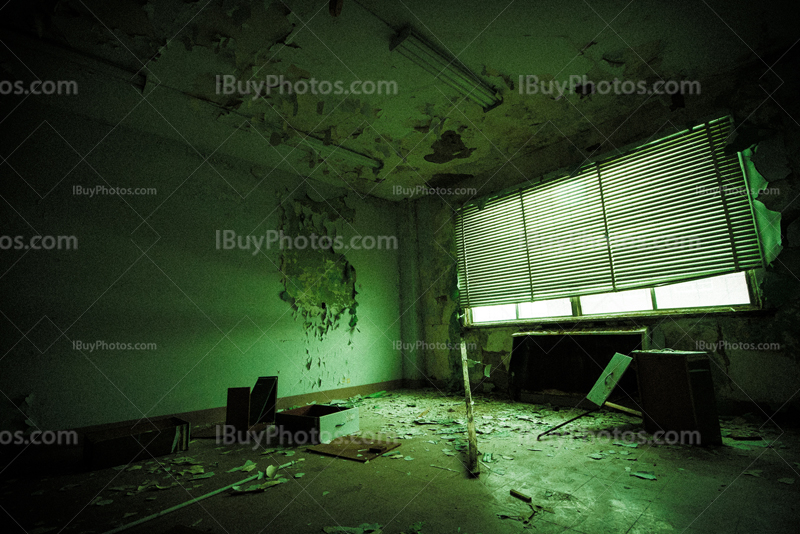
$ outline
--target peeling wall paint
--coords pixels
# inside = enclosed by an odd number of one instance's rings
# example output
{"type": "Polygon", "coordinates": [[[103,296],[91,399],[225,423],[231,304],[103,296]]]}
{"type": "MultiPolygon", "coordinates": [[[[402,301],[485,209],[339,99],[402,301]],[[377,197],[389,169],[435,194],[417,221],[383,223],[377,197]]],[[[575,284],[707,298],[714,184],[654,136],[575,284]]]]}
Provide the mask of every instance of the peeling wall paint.
{"type": "MultiPolygon", "coordinates": [[[[105,328],[111,333],[153,330],[170,346],[170,358],[145,357],[138,362],[111,354],[85,362],[60,346],[62,360],[42,358],[37,386],[55,424],[69,419],[61,407],[81,401],[76,391],[98,389],[96,399],[115,396],[108,384],[97,383],[89,362],[102,364],[144,403],[200,352],[207,354],[199,383],[212,389],[220,368],[237,380],[280,371],[282,394],[399,377],[403,357],[387,345],[401,337],[397,311],[400,291],[398,254],[290,252],[232,259],[211,254],[199,234],[232,225],[247,233],[266,215],[270,228],[333,234],[372,230],[397,233],[398,208],[361,195],[401,201],[394,186],[436,185],[473,187],[479,196],[534,182],[545,173],[567,171],[593,157],[661,133],[731,112],[743,125],[735,142],[746,148],[758,140],[756,167],[781,193],[759,199],[767,209],[780,212],[783,249],[764,278],[763,288],[773,316],[748,318],[753,328],[715,318],[717,336],[778,339],[788,348],[775,358],[785,377],[794,377],[797,341],[791,333],[798,318],[798,193],[798,131],[782,109],[765,99],[765,86],[774,102],[796,89],[796,69],[783,69],[793,57],[782,53],[797,37],[790,6],[756,10],[747,2],[728,3],[724,23],[702,3],[629,5],[614,32],[585,4],[515,2],[497,19],[492,3],[460,0],[353,3],[340,17],[315,16],[314,2],[214,0],[210,2],[65,0],[57,2],[13,2],[3,8],[4,42],[0,57],[3,73],[27,82],[36,76],[79,81],[80,96],[47,100],[4,97],[0,105],[19,110],[2,132],[15,147],[47,119],[71,144],[42,128],[29,160],[42,166],[30,179],[38,184],[76,171],[62,183],[92,185],[97,178],[80,160],[87,153],[96,171],[116,184],[153,184],[186,204],[174,213],[158,199],[140,198],[131,204],[144,213],[156,212],[144,225],[124,202],[102,208],[26,198],[30,192],[13,177],[2,185],[25,198],[25,218],[104,238],[107,244],[75,263],[64,257],[30,267],[28,286],[59,273],[73,284],[50,293],[35,292],[49,318],[63,327],[100,294],[90,281],[111,286],[125,307],[104,306],[84,333],[105,328]],[[497,88],[505,103],[487,113],[389,49],[391,35],[408,23],[426,26],[471,69],[497,88]],[[592,79],[702,80],[703,93],[678,99],[670,95],[523,94],[519,77],[527,74],[547,83],[575,76],[592,79]],[[271,94],[266,98],[218,92],[218,75],[259,82],[276,75],[290,83],[316,80],[397,80],[398,95],[271,94]],[[384,163],[379,175],[370,168],[301,142],[309,133],[327,149],[339,147],[384,163]],[[347,192],[321,198],[297,184],[309,177],[347,192]],[[162,260],[172,275],[194,288],[194,301],[163,277],[162,260]],[[82,387],[55,394],[63,370],[82,387]],[[762,60],[782,73],[779,82],[764,75],[762,60]],[[120,278],[119,273],[145,250],[152,253],[120,278]],[[193,304],[199,299],[214,320],[211,328],[193,304]],[[327,289],[317,290],[311,280],[321,273],[327,289]],[[277,321],[279,333],[265,337],[263,329],[277,321]],[[156,379],[140,380],[155,368],[156,379]],[[364,356],[376,345],[377,357],[364,356]]],[[[472,337],[479,348],[470,356],[502,371],[507,364],[505,334],[463,332],[459,320],[451,216],[469,195],[419,199],[402,232],[415,234],[415,258],[403,260],[404,278],[418,285],[405,309],[417,309],[404,334],[437,346],[416,357],[406,376],[418,370],[433,381],[458,385],[461,335],[472,337]]],[[[187,387],[157,406],[167,412],[199,407],[222,398],[218,391],[203,398],[187,387]]],[[[138,414],[124,400],[115,400],[86,416],[92,423],[138,414]]],[[[718,358],[722,369],[750,375],[750,355],[728,350],[718,358]]],[[[22,323],[31,328],[43,315],[27,301],[16,307],[22,323]]],[[[28,345],[16,355],[18,377],[38,350],[28,345]]],[[[3,213],[7,227],[28,231],[19,217],[3,213]]],[[[774,373],[765,365],[757,395],[769,397],[764,385],[774,373]]],[[[679,330],[665,333],[670,344],[682,343],[679,330]]],[[[490,379],[502,388],[502,378],[493,371],[490,379]]],[[[4,324],[13,341],[20,333],[4,324]]]]}
{"type": "MultiPolygon", "coordinates": [[[[428,183],[438,174],[475,176],[462,185],[481,188],[500,166],[514,164],[493,180],[492,189],[515,183],[535,165],[550,166],[540,148],[570,140],[556,166],[575,166],[590,156],[627,140],[628,117],[657,119],[665,109],[683,109],[710,102],[704,95],[715,90],[724,74],[752,58],[752,49],[772,52],[795,35],[791,19],[779,6],[754,12],[749,4],[738,2],[726,5],[724,25],[706,5],[632,4],[615,23],[616,32],[608,32],[597,13],[580,1],[567,10],[562,3],[512,3],[499,17],[486,2],[445,0],[433,3],[417,0],[391,5],[373,0],[358,2],[337,17],[318,16],[316,4],[297,0],[273,1],[213,0],[209,2],[64,0],[57,2],[13,2],[4,9],[4,24],[73,53],[96,58],[129,72],[128,78],[146,78],[142,92],[154,104],[174,93],[187,100],[172,109],[159,106],[163,118],[176,125],[186,119],[186,110],[195,110],[192,144],[210,152],[217,149],[256,163],[271,165],[387,199],[398,200],[409,196],[395,193],[394,186],[411,187],[428,183]],[[391,37],[408,23],[454,54],[502,96],[503,104],[488,113],[389,48],[391,37]],[[541,83],[569,81],[571,77],[595,81],[620,79],[641,81],[703,79],[703,94],[677,99],[670,95],[554,94],[539,90],[530,95],[519,77],[532,75],[541,83]],[[286,82],[381,80],[397,82],[398,94],[281,94],[274,90],[265,98],[250,94],[224,94],[217,90],[218,75],[258,84],[282,76],[286,82]],[[338,154],[322,157],[300,141],[304,134],[383,163],[379,174],[338,154]]],[[[97,100],[121,109],[121,115],[106,118],[113,126],[128,109],[107,91],[98,91],[97,100]]],[[[31,76],[12,55],[2,59],[19,76],[31,76]]]]}
{"type": "Polygon", "coordinates": [[[199,155],[184,143],[141,133],[122,124],[113,129],[86,117],[52,108],[35,108],[9,117],[0,133],[3,146],[19,146],[22,136],[31,136],[9,161],[28,182],[6,173],[0,181],[0,194],[16,209],[2,211],[5,232],[28,236],[32,226],[47,234],[78,236],[77,250],[29,253],[7,250],[0,257],[3,275],[0,323],[0,387],[9,397],[0,403],[1,428],[25,428],[17,406],[33,394],[29,415],[41,429],[69,428],[220,407],[225,405],[227,387],[253,386],[258,376],[279,376],[278,395],[282,397],[402,379],[402,359],[386,339],[400,339],[397,251],[346,251],[342,254],[303,252],[285,261],[286,271],[295,281],[287,287],[312,288],[308,301],[298,297],[298,311],[306,311],[310,330],[279,295],[287,290],[283,252],[277,246],[245,249],[219,247],[217,231],[232,230],[239,236],[263,236],[271,231],[349,235],[360,233],[397,234],[396,204],[356,195],[351,191],[315,183],[299,183],[298,177],[275,170],[264,180],[265,170],[224,154],[199,155]],[[91,197],[73,194],[73,187],[107,186],[156,189],[156,194],[139,196],[98,195],[91,197]],[[75,349],[73,341],[93,342],[153,344],[153,350],[75,349]],[[67,143],[88,157],[84,164],[67,143]],[[355,309],[360,319],[350,327],[355,309]],[[342,311],[336,323],[334,309],[342,311]],[[310,278],[327,271],[322,279],[310,278]]]}
{"type": "Polygon", "coordinates": [[[345,255],[336,251],[332,245],[342,235],[336,231],[342,221],[353,222],[354,212],[339,198],[320,203],[310,199],[294,200],[283,211],[281,230],[286,236],[291,236],[291,241],[287,242],[290,248],[282,246],[281,264],[280,269],[284,276],[283,282],[285,290],[281,294],[281,299],[289,303],[297,317],[302,318],[304,330],[312,337],[322,341],[330,330],[337,328],[344,322],[352,333],[357,327],[356,274],[355,269],[347,260],[345,255]],[[333,218],[329,218],[329,213],[334,213],[333,218]],[[306,238],[302,242],[297,238],[306,238]],[[305,247],[297,246],[306,243],[305,247]]]}

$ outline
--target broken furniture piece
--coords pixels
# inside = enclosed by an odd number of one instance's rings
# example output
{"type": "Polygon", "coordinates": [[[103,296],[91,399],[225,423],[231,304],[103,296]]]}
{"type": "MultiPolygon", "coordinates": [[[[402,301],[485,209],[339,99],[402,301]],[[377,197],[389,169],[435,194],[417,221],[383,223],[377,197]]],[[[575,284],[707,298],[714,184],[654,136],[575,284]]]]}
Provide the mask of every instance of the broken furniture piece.
{"type": "MultiPolygon", "coordinates": [[[[596,406],[584,397],[593,387],[602,369],[606,367],[615,353],[630,355],[633,350],[646,349],[664,345],[662,340],[647,327],[632,326],[628,327],[620,326],[593,327],[585,326],[570,328],[544,328],[512,334],[512,351],[509,366],[509,392],[512,399],[533,404],[550,404],[587,410],[596,406]]],[[[630,393],[637,389],[635,374],[627,371],[618,385],[630,393]]]]}
{"type": "Polygon", "coordinates": [[[473,408],[473,404],[469,379],[467,351],[466,347],[466,343],[462,341],[460,349],[462,358],[462,368],[465,387],[465,395],[468,437],[468,457],[467,468],[470,476],[476,477],[480,475],[480,470],[477,457],[478,453],[477,446],[477,437],[474,419],[473,408]]]}
{"type": "Polygon", "coordinates": [[[691,351],[668,350],[633,350],[632,355],[635,360],[645,427],[648,433],[665,432],[699,432],[701,445],[720,445],[722,441],[708,354],[704,352],[691,351]]]}
{"type": "Polygon", "coordinates": [[[370,439],[354,436],[343,436],[335,439],[329,443],[316,445],[307,449],[309,451],[325,455],[350,459],[361,462],[367,462],[376,458],[402,445],[398,441],[375,439],[370,439]]]}
{"type": "Polygon", "coordinates": [[[234,427],[237,432],[246,432],[255,425],[261,423],[274,424],[277,399],[277,376],[258,377],[252,392],[249,387],[242,387],[228,388],[226,411],[226,425],[234,427]]]}
{"type": "Polygon", "coordinates": [[[359,430],[359,413],[357,407],[348,408],[329,405],[312,404],[298,408],[283,411],[275,414],[275,423],[278,428],[278,436],[281,441],[288,437],[290,442],[297,444],[308,444],[329,443],[339,437],[350,435],[359,430]]]}
{"type": "Polygon", "coordinates": [[[277,388],[278,376],[268,376],[258,378],[250,396],[250,415],[249,422],[251,426],[261,423],[273,424],[275,421],[277,398],[277,388]]]}
{"type": "MultiPolygon", "coordinates": [[[[537,436],[537,442],[543,436],[548,434],[574,421],[598,410],[605,405],[614,408],[619,409],[619,405],[611,404],[606,402],[608,398],[624,373],[632,361],[631,357],[619,353],[615,353],[611,360],[593,386],[586,398],[591,402],[596,405],[596,408],[591,409],[579,415],[551,428],[537,436]]],[[[629,409],[627,411],[634,411],[629,409]]]]}
{"type": "Polygon", "coordinates": [[[190,423],[176,417],[153,421],[147,420],[138,421],[132,425],[128,423],[118,425],[110,428],[89,432],[84,437],[84,461],[88,469],[98,469],[121,465],[126,465],[140,459],[145,459],[188,450],[190,438],[190,423]]]}
{"type": "Polygon", "coordinates": [[[250,387],[236,387],[234,388],[228,388],[227,394],[226,415],[225,425],[234,427],[237,432],[246,432],[249,430],[250,410],[250,387]]]}

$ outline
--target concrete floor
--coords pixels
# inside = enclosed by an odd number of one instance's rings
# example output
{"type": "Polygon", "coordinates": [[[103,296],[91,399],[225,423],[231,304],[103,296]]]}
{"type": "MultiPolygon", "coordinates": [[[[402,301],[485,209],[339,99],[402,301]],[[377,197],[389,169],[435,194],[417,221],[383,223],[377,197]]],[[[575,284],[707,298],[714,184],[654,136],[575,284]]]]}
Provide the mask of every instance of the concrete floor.
{"type": "Polygon", "coordinates": [[[387,533],[461,534],[529,532],[632,533],[673,532],[719,533],[797,532],[800,480],[800,431],[758,424],[754,418],[723,420],[723,436],[761,435],[761,439],[737,440],[725,437],[725,445],[717,447],[631,443],[593,437],[592,431],[613,430],[639,432],[642,420],[625,414],[605,412],[571,423],[562,433],[535,441],[538,433],[576,414],[577,410],[508,402],[496,397],[476,396],[482,474],[476,479],[467,478],[462,461],[464,403],[460,398],[433,392],[405,391],[359,402],[361,432],[400,438],[399,458],[380,457],[367,464],[305,452],[305,447],[283,448],[264,456],[263,445],[219,445],[212,439],[195,439],[186,453],[149,459],[119,470],[110,468],[87,473],[58,468],[41,475],[43,463],[9,476],[11,469],[0,475],[0,522],[3,532],[104,532],[235,482],[270,466],[305,459],[279,472],[287,481],[258,493],[233,496],[228,491],[126,531],[162,533],[181,525],[212,533],[257,533],[372,532],[353,528],[366,523],[387,533]],[[189,467],[172,463],[176,456],[190,456],[214,477],[191,481],[192,474],[178,475],[189,467]],[[248,473],[226,471],[251,459],[258,467],[248,473]],[[532,497],[531,505],[509,495],[512,488],[532,497]],[[142,488],[148,480],[155,480],[169,489],[142,488]],[[439,424],[414,424],[415,419],[439,424]],[[637,472],[656,479],[639,478],[637,472]],[[172,467],[166,474],[160,466],[172,467]]]}

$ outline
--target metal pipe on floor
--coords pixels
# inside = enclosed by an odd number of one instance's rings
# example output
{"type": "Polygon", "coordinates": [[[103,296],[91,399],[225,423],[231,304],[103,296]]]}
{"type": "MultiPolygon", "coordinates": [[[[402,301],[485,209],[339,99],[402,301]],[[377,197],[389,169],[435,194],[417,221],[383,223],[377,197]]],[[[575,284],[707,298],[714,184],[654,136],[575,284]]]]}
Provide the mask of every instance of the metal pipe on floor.
{"type": "Polygon", "coordinates": [[[144,523],[156,518],[166,515],[172,512],[198,502],[212,496],[216,495],[233,487],[239,485],[255,480],[260,476],[257,474],[252,476],[193,499],[151,515],[121,526],[106,532],[103,534],[115,534],[144,523]]]}

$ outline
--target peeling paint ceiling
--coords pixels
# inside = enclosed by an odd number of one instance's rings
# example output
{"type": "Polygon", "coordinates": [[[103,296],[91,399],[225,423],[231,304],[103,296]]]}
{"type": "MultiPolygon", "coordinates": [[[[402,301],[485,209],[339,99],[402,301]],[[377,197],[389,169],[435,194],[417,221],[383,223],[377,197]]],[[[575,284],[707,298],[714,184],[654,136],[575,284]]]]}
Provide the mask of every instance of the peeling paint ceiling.
{"type": "MultiPolygon", "coordinates": [[[[742,65],[764,63],[762,56],[789,48],[796,38],[792,3],[710,2],[485,2],[474,0],[405,1],[345,0],[338,16],[332,16],[327,1],[250,2],[233,0],[190,1],[168,0],[103,2],[99,1],[52,0],[9,6],[6,25],[62,49],[69,60],[123,70],[132,85],[163,120],[157,130],[151,119],[128,123],[143,130],[183,139],[204,153],[223,152],[254,164],[254,183],[242,185],[244,191],[265,182],[274,168],[386,199],[401,200],[416,186],[453,187],[470,183],[480,193],[493,189],[488,183],[524,182],[536,174],[536,159],[544,147],[563,144],[559,164],[574,165],[617,148],[617,142],[644,131],[677,130],[697,119],[698,110],[729,87],[742,65]],[[487,112],[388,47],[393,35],[408,25],[498,90],[504,103],[487,112]],[[668,95],[521,94],[520,76],[536,76],[537,81],[606,80],[699,80],[704,94],[672,98],[668,95]],[[311,82],[396,81],[398,94],[279,94],[276,87],[265,97],[265,87],[278,79],[311,82]],[[251,94],[224,94],[224,75],[249,84],[251,94]]],[[[113,91],[98,91],[98,110],[81,110],[112,125],[128,107],[124,102],[114,115],[114,98],[113,91]]],[[[12,58],[3,57],[5,70],[21,69],[12,58]]],[[[778,84],[768,77],[757,83],[778,84]]]]}

